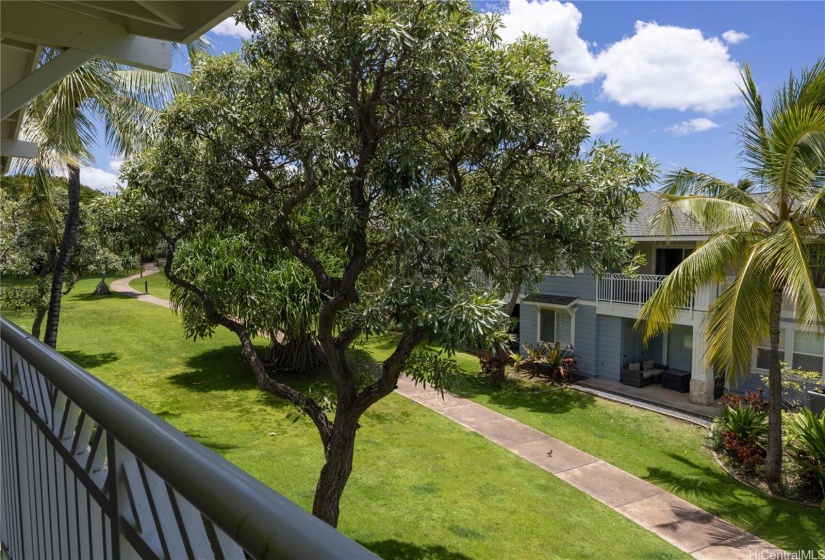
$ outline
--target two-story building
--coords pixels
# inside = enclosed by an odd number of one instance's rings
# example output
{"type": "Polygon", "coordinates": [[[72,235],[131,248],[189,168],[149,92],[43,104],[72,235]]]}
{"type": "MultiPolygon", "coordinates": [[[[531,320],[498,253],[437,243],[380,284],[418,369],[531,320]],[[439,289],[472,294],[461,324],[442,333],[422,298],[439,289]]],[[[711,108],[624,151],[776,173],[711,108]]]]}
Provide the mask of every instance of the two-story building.
{"type": "MultiPolygon", "coordinates": [[[[685,220],[669,238],[649,226],[649,220],[659,207],[657,193],[642,193],[643,206],[637,219],[625,224],[626,235],[635,240],[635,251],[646,256],[647,263],[639,269],[636,278],[613,272],[598,276],[586,271],[545,277],[535,290],[521,298],[519,346],[540,341],[556,342],[574,347],[580,374],[619,381],[630,364],[641,364],[649,360],[675,370],[690,372],[690,398],[693,403],[706,405],[713,403],[714,373],[702,363],[706,348],[702,322],[709,305],[722,291],[722,286],[705,286],[698,291],[692,301],[676,315],[672,329],[644,346],[633,326],[641,308],[662,282],[707,236],[703,230],[685,220]]],[[[825,336],[794,322],[792,309],[788,308],[782,312],[782,360],[794,368],[825,373],[825,336]]],[[[767,373],[769,352],[764,348],[756,348],[753,355],[752,374],[767,373]]],[[[825,299],[825,287],[818,273],[820,293],[825,299]]]]}

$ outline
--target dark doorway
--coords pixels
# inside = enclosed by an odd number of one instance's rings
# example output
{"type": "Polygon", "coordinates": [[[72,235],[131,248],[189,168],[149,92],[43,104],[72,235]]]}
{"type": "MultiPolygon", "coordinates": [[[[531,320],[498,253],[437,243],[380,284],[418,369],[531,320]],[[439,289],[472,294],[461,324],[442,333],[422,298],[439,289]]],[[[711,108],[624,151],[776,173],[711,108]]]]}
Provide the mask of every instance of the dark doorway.
{"type": "Polygon", "coordinates": [[[680,248],[676,249],[669,249],[657,248],[656,252],[655,275],[668,275],[677,267],[692,250],[680,248]]]}

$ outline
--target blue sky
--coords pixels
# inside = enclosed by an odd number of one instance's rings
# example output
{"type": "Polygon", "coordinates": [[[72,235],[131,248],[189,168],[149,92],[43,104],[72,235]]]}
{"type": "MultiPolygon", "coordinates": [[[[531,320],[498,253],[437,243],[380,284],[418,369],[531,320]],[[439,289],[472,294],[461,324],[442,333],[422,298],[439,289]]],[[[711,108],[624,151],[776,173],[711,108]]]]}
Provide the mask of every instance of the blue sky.
{"type": "MultiPolygon", "coordinates": [[[[825,2],[817,1],[629,1],[613,0],[569,2],[516,0],[474,1],[478,11],[499,13],[506,26],[499,34],[509,42],[527,31],[547,39],[562,72],[572,77],[566,93],[576,92],[585,100],[593,137],[616,141],[628,152],[649,154],[665,173],[683,167],[712,174],[734,183],[741,176],[735,132],[745,113],[737,87],[741,65],[748,63],[765,100],[770,100],[774,91],[786,82],[790,71],[810,66],[825,53],[825,2]]],[[[102,190],[113,184],[119,163],[104,147],[95,152],[96,164],[84,170],[83,182],[102,190]]],[[[235,51],[249,32],[227,19],[208,34],[217,52],[235,51]]],[[[185,71],[179,64],[175,69],[185,71]]]]}

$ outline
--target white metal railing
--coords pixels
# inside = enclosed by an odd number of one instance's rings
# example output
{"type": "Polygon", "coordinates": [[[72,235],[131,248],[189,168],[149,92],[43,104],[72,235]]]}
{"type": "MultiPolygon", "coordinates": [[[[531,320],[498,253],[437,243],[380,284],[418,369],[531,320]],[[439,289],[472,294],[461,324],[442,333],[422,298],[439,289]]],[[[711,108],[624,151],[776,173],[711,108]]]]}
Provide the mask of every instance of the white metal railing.
{"type": "Polygon", "coordinates": [[[641,306],[649,299],[666,277],[666,276],[644,274],[632,277],[616,273],[609,273],[599,277],[597,300],[617,303],[632,304],[641,306]]]}
{"type": "Polygon", "coordinates": [[[106,385],[6,320],[0,318],[0,508],[0,556],[13,559],[72,558],[190,558],[378,558],[372,553],[106,385]]]}
{"type": "MultiPolygon", "coordinates": [[[[617,273],[607,273],[599,278],[598,282],[597,297],[598,301],[635,305],[640,306],[644,305],[662,283],[666,277],[662,275],[647,275],[643,274],[633,277],[617,273]]],[[[682,309],[693,311],[707,311],[711,303],[725,290],[729,283],[733,281],[734,277],[727,277],[727,282],[722,284],[711,284],[700,287],[687,304],[682,309]]]]}

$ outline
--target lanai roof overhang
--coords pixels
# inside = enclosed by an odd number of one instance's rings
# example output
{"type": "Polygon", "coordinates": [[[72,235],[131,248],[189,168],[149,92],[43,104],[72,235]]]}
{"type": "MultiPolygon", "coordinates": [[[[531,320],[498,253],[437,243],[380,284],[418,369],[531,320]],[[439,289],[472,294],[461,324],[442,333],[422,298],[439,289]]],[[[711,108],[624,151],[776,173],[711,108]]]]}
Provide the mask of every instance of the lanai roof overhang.
{"type": "Polygon", "coordinates": [[[16,0],[2,0],[0,6],[0,171],[5,172],[12,157],[37,157],[37,144],[18,140],[25,105],[39,94],[92,58],[99,57],[151,70],[166,71],[172,66],[172,43],[189,43],[244,6],[248,1],[226,0],[90,0],[78,1],[16,0]],[[62,53],[47,64],[37,67],[43,46],[62,48],[62,53]]]}

